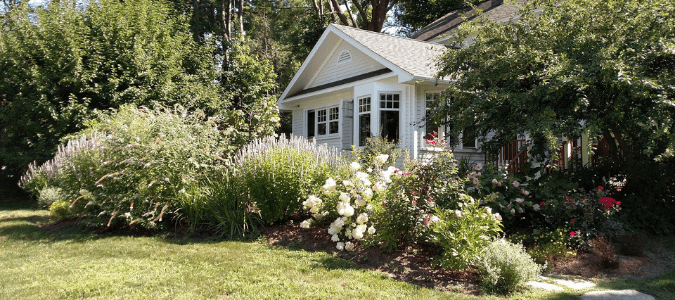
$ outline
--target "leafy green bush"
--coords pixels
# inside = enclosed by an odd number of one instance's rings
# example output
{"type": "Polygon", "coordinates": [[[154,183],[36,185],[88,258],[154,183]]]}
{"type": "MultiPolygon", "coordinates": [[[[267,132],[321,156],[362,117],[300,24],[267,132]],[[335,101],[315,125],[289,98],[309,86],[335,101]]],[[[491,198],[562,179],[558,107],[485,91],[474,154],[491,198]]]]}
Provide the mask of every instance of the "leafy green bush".
{"type": "Polygon", "coordinates": [[[497,213],[493,214],[489,207],[481,207],[478,201],[467,195],[463,195],[461,201],[458,203],[459,209],[453,211],[448,209],[437,208],[437,215],[441,218],[431,225],[432,230],[431,234],[434,239],[444,249],[443,253],[439,258],[438,262],[443,268],[450,269],[465,269],[479,260],[479,256],[483,250],[490,242],[494,238],[502,231],[501,226],[501,221],[502,217],[497,213]]]}
{"type": "Polygon", "coordinates": [[[181,107],[169,109],[158,106],[153,110],[145,108],[137,109],[131,106],[124,106],[117,112],[109,115],[101,114],[98,121],[89,124],[90,128],[81,137],[70,140],[66,146],[60,147],[55,157],[39,167],[32,165],[27,173],[22,177],[21,184],[26,190],[34,194],[48,186],[61,188],[68,195],[81,195],[71,202],[72,211],[92,226],[134,225],[146,228],[155,228],[169,220],[184,221],[193,228],[203,221],[201,210],[204,205],[201,197],[190,198],[196,201],[186,201],[186,191],[194,189],[211,172],[225,168],[223,149],[227,143],[227,137],[218,130],[216,120],[208,119],[198,112],[190,112],[181,107]]]}
{"type": "Polygon", "coordinates": [[[49,208],[50,214],[50,218],[54,221],[59,221],[68,219],[73,217],[73,215],[69,207],[71,205],[67,202],[62,200],[58,200],[51,204],[49,208]]]}
{"type": "Polygon", "coordinates": [[[61,188],[48,186],[39,191],[38,202],[38,207],[43,208],[49,209],[52,204],[58,201],[63,201],[67,200],[61,188]]]}
{"type": "Polygon", "coordinates": [[[390,178],[389,186],[382,204],[377,206],[376,212],[379,230],[378,239],[382,241],[382,247],[391,250],[397,249],[399,243],[414,243],[429,240],[430,223],[439,218],[435,214],[434,207],[438,205],[442,207],[455,206],[459,193],[461,182],[457,176],[455,163],[451,154],[445,153],[425,163],[415,160],[407,161],[404,171],[395,170],[390,178]]]}
{"type": "Polygon", "coordinates": [[[289,139],[270,137],[254,141],[240,150],[230,161],[230,165],[235,167],[241,180],[241,184],[246,187],[246,194],[249,198],[248,200],[258,209],[264,222],[275,222],[299,210],[302,206],[302,201],[306,198],[329,177],[331,170],[341,163],[336,149],[329,149],[325,145],[319,146],[302,137],[293,136],[289,139]]]}
{"type": "Polygon", "coordinates": [[[527,281],[537,279],[541,273],[542,267],[535,263],[525,251],[522,245],[512,243],[502,239],[498,239],[489,243],[485,248],[476,264],[480,274],[482,287],[485,292],[505,294],[511,293],[524,286],[527,281]]]}
{"type": "Polygon", "coordinates": [[[569,250],[573,245],[570,237],[569,232],[566,228],[559,228],[554,230],[548,230],[532,229],[532,233],[530,234],[517,233],[509,237],[509,240],[516,243],[530,245],[528,251],[529,255],[539,264],[544,264],[552,259],[574,254],[576,253],[569,250]]]}

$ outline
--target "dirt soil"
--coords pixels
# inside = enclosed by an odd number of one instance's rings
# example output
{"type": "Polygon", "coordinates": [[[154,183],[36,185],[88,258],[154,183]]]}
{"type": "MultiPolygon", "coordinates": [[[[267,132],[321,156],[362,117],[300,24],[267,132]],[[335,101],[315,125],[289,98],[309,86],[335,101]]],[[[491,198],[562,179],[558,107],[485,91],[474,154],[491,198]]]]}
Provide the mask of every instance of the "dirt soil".
{"type": "MultiPolygon", "coordinates": [[[[377,247],[364,248],[359,246],[352,252],[338,251],[327,232],[327,227],[314,227],[307,229],[300,228],[298,222],[267,227],[262,233],[266,236],[268,245],[280,246],[301,249],[308,251],[322,251],[350,261],[363,268],[383,272],[393,279],[441,291],[462,292],[475,295],[479,293],[478,276],[474,270],[460,271],[445,270],[432,264],[434,256],[440,254],[440,250],[429,245],[411,245],[390,253],[377,247]]],[[[652,238],[648,243],[642,256],[633,256],[617,255],[618,267],[610,268],[603,266],[601,258],[592,253],[581,252],[576,255],[557,259],[550,264],[544,275],[575,275],[586,279],[595,278],[644,278],[658,275],[666,272],[675,266],[675,255],[662,246],[663,238],[652,238]]]]}

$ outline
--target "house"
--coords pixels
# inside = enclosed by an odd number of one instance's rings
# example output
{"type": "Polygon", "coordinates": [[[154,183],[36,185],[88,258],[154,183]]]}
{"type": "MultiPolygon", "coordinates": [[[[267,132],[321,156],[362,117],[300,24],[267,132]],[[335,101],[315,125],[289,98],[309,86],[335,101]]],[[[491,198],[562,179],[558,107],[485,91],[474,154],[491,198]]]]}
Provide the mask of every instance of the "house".
{"type": "MultiPolygon", "coordinates": [[[[363,146],[365,138],[376,135],[397,141],[403,150],[408,150],[412,158],[423,158],[438,151],[435,145],[427,143],[426,139],[433,133],[437,133],[451,143],[456,158],[477,162],[485,162],[486,156],[480,149],[479,141],[461,137],[444,137],[446,129],[425,121],[429,103],[437,98],[450,82],[434,78],[437,72],[434,62],[446,49],[446,44],[452,42],[452,32],[462,21],[476,17],[476,10],[467,9],[449,13],[418,32],[414,39],[400,37],[333,24],[329,25],[277,102],[281,111],[292,111],[292,134],[315,139],[318,143],[350,151],[352,145],[363,146]]],[[[477,8],[482,10],[488,19],[500,22],[507,22],[516,15],[519,9],[517,5],[506,4],[501,0],[492,0],[481,3],[477,8]]],[[[525,142],[521,140],[510,146],[511,151],[503,151],[503,163],[509,163],[520,155],[525,142]]]]}

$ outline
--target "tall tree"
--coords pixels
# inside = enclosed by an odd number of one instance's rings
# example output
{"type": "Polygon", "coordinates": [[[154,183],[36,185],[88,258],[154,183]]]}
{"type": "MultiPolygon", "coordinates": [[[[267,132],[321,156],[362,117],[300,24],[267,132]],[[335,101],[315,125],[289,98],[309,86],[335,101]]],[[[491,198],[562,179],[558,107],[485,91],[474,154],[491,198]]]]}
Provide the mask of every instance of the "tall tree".
{"type": "Polygon", "coordinates": [[[578,136],[584,133],[601,134],[614,148],[614,161],[628,178],[626,189],[643,186],[655,178],[643,175],[643,170],[667,170],[659,180],[672,183],[675,179],[672,170],[675,153],[675,2],[668,0],[625,0],[613,1],[571,0],[566,1],[538,0],[537,13],[531,5],[524,11],[520,22],[503,24],[481,21],[459,29],[456,48],[449,49],[439,62],[440,76],[456,82],[446,90],[453,98],[452,104],[438,103],[442,107],[436,114],[437,119],[451,123],[457,131],[467,128],[475,128],[480,136],[493,136],[485,143],[485,149],[494,152],[521,133],[529,131],[536,153],[543,155],[546,148],[556,149],[557,135],[578,136]]]}
{"type": "Polygon", "coordinates": [[[387,19],[387,14],[400,0],[343,0],[339,2],[338,0],[328,0],[328,6],[332,15],[337,16],[342,24],[345,25],[377,32],[381,32],[384,24],[387,19]]]}
{"type": "Polygon", "coordinates": [[[86,10],[78,10],[73,2],[53,2],[46,8],[31,9],[25,3],[10,12],[0,26],[0,115],[0,166],[7,166],[6,172],[17,174],[33,160],[43,161],[51,157],[62,136],[78,131],[94,109],[114,108],[126,103],[149,106],[154,100],[170,106],[176,103],[202,108],[213,113],[226,109],[229,104],[224,102],[221,88],[213,82],[218,73],[214,65],[211,48],[195,43],[189,33],[186,20],[175,12],[164,1],[130,0],[122,2],[112,0],[101,0],[98,5],[92,5],[86,10]]]}

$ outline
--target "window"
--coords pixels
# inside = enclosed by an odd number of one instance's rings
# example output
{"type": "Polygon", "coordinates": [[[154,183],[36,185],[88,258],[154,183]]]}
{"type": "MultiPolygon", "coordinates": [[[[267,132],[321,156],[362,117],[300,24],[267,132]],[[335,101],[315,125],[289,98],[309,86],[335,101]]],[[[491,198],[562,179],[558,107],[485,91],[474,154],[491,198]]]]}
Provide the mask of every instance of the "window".
{"type": "Polygon", "coordinates": [[[359,133],[358,140],[359,146],[365,146],[365,140],[371,136],[370,124],[371,116],[370,112],[371,112],[371,97],[363,97],[358,99],[359,117],[359,127],[358,131],[359,133]]]}
{"type": "Polygon", "coordinates": [[[431,119],[431,113],[434,109],[436,102],[440,97],[440,92],[434,92],[430,93],[426,93],[426,101],[425,128],[425,132],[424,139],[434,139],[442,137],[443,133],[440,126],[439,122],[431,119]]]}
{"type": "Polygon", "coordinates": [[[397,143],[399,139],[399,127],[400,115],[399,111],[400,103],[400,94],[395,94],[384,93],[380,95],[380,135],[391,142],[397,143]]]}
{"type": "Polygon", "coordinates": [[[307,115],[307,126],[308,138],[314,137],[315,135],[320,137],[329,134],[335,134],[339,133],[339,107],[332,107],[328,108],[323,108],[315,110],[308,110],[307,115]]]}

